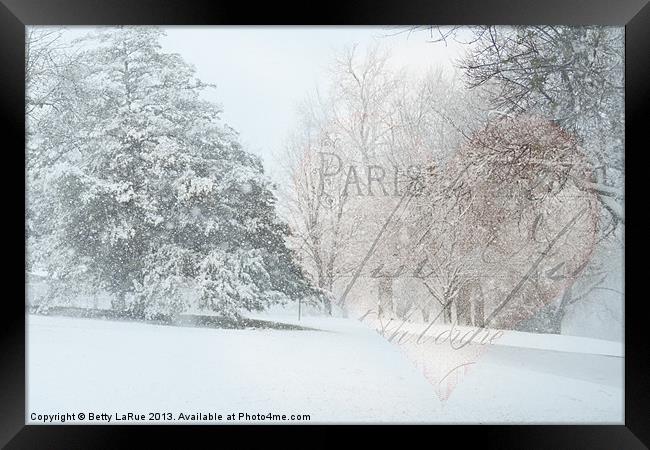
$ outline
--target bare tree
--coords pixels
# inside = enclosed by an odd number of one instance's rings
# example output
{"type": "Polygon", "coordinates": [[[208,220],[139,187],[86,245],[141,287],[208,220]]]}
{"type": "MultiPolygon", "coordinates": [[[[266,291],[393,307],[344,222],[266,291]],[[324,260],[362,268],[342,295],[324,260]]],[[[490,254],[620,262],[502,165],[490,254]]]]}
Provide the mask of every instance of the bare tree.
{"type": "Polygon", "coordinates": [[[576,184],[582,189],[596,194],[604,209],[610,214],[611,220],[605,232],[610,232],[620,223],[624,223],[623,204],[624,60],[624,33],[621,27],[587,26],[576,27],[545,25],[532,26],[418,27],[427,30],[431,41],[444,42],[450,39],[467,44],[469,49],[467,57],[460,62],[470,88],[480,88],[489,92],[493,107],[501,112],[518,113],[524,112],[542,114],[576,136],[589,157],[594,175],[593,179],[576,179],[576,184]]]}
{"type": "Polygon", "coordinates": [[[598,231],[598,201],[595,194],[582,191],[571,181],[572,177],[584,177],[589,171],[589,165],[576,140],[563,130],[547,120],[528,116],[514,118],[502,118],[476,133],[461,150],[458,158],[471,163],[466,179],[476,200],[470,209],[468,220],[481,235],[482,253],[481,289],[490,299],[490,310],[485,318],[486,326],[494,322],[510,329],[538,312],[569,288],[592,258],[598,231]]]}

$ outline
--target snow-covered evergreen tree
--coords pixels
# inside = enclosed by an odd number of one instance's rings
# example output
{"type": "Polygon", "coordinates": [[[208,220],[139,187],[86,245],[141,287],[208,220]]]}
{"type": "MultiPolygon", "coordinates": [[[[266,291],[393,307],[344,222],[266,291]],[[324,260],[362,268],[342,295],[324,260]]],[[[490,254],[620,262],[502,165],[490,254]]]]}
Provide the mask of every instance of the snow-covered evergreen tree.
{"type": "MultiPolygon", "coordinates": [[[[198,306],[235,318],[241,309],[258,310],[277,302],[319,294],[305,278],[284,243],[289,229],[276,216],[275,199],[259,159],[243,150],[234,131],[220,122],[218,106],[200,97],[205,85],[195,78],[193,68],[178,55],[163,52],[159,43],[163,31],[152,27],[123,27],[102,30],[79,42],[86,48],[69,74],[76,80],[69,104],[62,112],[51,108],[48,130],[40,130],[28,156],[41,168],[33,193],[38,209],[45,251],[40,256],[58,285],[70,287],[90,283],[115,295],[114,308],[147,317],[166,317],[198,306]],[[198,291],[197,304],[181,292],[186,286],[198,291]],[[62,155],[53,162],[52,154],[62,155]]],[[[68,295],[62,288],[52,295],[68,295]]]]}

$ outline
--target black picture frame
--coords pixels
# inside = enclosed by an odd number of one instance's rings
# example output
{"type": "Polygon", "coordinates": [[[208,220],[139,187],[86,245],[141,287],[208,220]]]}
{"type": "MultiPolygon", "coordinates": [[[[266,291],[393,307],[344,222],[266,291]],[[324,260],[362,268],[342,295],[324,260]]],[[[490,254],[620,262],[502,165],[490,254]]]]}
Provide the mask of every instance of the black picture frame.
{"type": "MultiPolygon", "coordinates": [[[[0,328],[0,444],[10,448],[129,448],[135,446],[135,439],[145,439],[149,448],[161,443],[164,449],[178,443],[186,447],[202,438],[212,444],[226,445],[222,438],[225,431],[235,431],[237,447],[260,448],[249,440],[257,436],[272,444],[289,445],[293,439],[275,435],[292,427],[256,426],[65,426],[25,425],[25,308],[18,298],[24,290],[24,268],[17,264],[25,257],[24,198],[18,193],[21,187],[25,193],[24,150],[24,25],[101,25],[134,24],[185,25],[293,24],[312,25],[521,24],[624,25],[626,32],[626,157],[645,150],[642,139],[647,125],[650,72],[650,7],[647,0],[519,0],[452,0],[446,1],[404,0],[397,2],[366,0],[323,4],[281,5],[269,2],[258,5],[218,1],[143,0],[136,2],[113,0],[0,0],[0,44],[3,54],[0,66],[1,118],[5,126],[4,177],[5,230],[4,244],[13,243],[11,251],[5,251],[5,285],[16,289],[3,292],[3,322],[0,328]]],[[[650,445],[650,394],[648,344],[643,296],[634,296],[625,304],[625,424],[603,426],[573,425],[434,426],[411,426],[424,435],[424,444],[407,444],[437,446],[444,442],[458,442],[465,446],[536,449],[545,448],[634,449],[650,445]]],[[[296,439],[302,446],[342,444],[330,431],[352,427],[304,425],[298,428],[310,436],[308,440],[296,439]]],[[[410,442],[413,430],[400,427],[353,427],[369,437],[387,444],[387,438],[392,437],[403,444],[410,442]]],[[[635,166],[626,158],[626,202],[643,194],[627,185],[643,167],[635,166]]],[[[635,278],[627,264],[625,283],[627,293],[635,278]]],[[[630,230],[629,211],[626,220],[626,237],[630,230]]],[[[626,251],[626,261],[632,258],[626,251]]]]}

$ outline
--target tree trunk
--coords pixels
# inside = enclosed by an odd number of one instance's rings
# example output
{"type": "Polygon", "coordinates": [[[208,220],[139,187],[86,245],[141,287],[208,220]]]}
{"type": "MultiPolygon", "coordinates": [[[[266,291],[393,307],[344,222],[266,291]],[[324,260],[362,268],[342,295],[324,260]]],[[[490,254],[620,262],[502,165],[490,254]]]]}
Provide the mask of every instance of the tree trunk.
{"type": "Polygon", "coordinates": [[[324,298],[323,302],[326,313],[330,316],[332,315],[332,306],[331,302],[329,298],[324,298]]]}
{"type": "Polygon", "coordinates": [[[482,289],[480,285],[478,285],[478,291],[474,301],[473,320],[473,325],[479,327],[484,327],[485,325],[484,302],[485,302],[482,289]]]}
{"type": "Polygon", "coordinates": [[[444,323],[452,323],[452,303],[447,301],[445,304],[443,313],[444,323]]]}
{"type": "Polygon", "coordinates": [[[425,307],[426,308],[421,308],[421,312],[424,322],[429,322],[429,316],[430,318],[429,310],[425,307]]]}
{"type": "Polygon", "coordinates": [[[394,311],[393,294],[393,279],[389,277],[379,278],[378,289],[378,316],[382,316],[384,312],[388,312],[391,316],[394,311]]]}
{"type": "Polygon", "coordinates": [[[111,303],[111,310],[121,312],[125,310],[126,308],[125,294],[123,293],[119,293],[112,298],[111,303]]]}
{"type": "Polygon", "coordinates": [[[566,313],[566,308],[569,304],[572,297],[572,285],[569,285],[565,290],[559,305],[551,317],[549,327],[549,332],[556,334],[561,334],[561,328],[562,322],[566,313]]]}
{"type": "Polygon", "coordinates": [[[471,290],[469,286],[465,286],[461,288],[456,301],[456,311],[457,323],[460,325],[471,325],[471,309],[470,296],[471,290]]]}
{"type": "MultiPolygon", "coordinates": [[[[326,279],[321,275],[319,270],[318,285],[320,288],[329,292],[332,292],[333,288],[333,280],[331,276],[326,279]]],[[[323,300],[323,305],[326,312],[330,317],[332,314],[332,304],[329,298],[325,297],[323,300]]]]}

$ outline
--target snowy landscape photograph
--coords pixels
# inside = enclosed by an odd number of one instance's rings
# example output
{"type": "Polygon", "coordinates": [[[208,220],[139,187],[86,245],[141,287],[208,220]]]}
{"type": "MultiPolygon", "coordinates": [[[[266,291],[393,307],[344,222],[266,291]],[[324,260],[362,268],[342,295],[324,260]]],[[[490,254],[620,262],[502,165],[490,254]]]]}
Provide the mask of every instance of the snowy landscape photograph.
{"type": "Polygon", "coordinates": [[[625,28],[606,26],[484,26],[190,26],[27,26],[25,32],[26,424],[624,424],[624,154],[625,28]]]}

